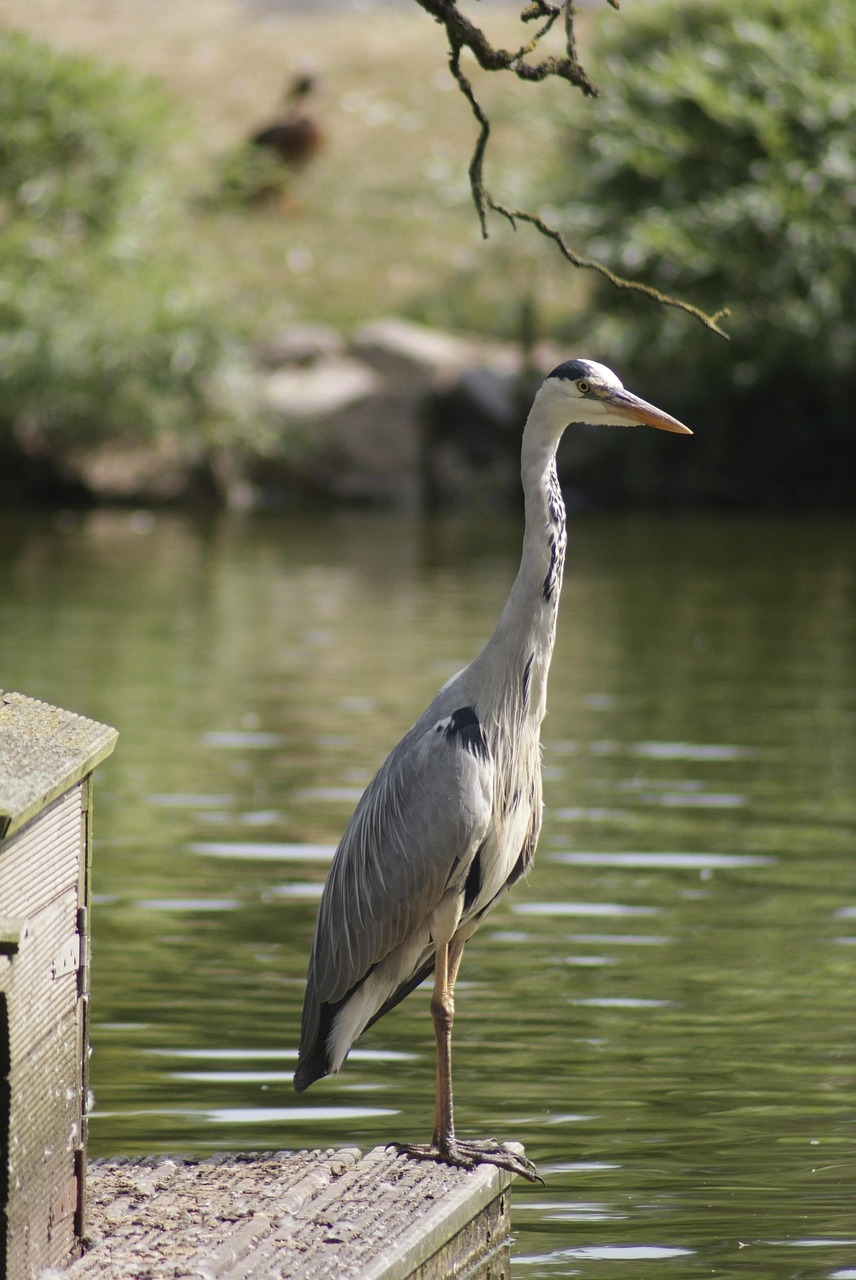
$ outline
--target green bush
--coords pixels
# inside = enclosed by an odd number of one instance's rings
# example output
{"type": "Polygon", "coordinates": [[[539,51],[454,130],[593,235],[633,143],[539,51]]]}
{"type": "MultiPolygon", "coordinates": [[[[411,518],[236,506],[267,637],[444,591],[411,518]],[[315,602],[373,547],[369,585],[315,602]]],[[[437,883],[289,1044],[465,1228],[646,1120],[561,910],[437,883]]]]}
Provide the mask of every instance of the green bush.
{"type": "Polygon", "coordinates": [[[0,33],[0,356],[0,442],[7,453],[18,446],[48,454],[81,442],[120,435],[137,439],[168,430],[200,436],[214,414],[208,388],[229,341],[220,318],[207,305],[174,243],[182,199],[176,110],[159,86],[121,69],[108,69],[88,58],[66,55],[21,34],[0,33]]]}
{"type": "Polygon", "coordinates": [[[577,243],[585,229],[590,252],[623,274],[634,276],[711,311],[727,304],[730,344],[722,341],[679,312],[655,307],[603,284],[594,289],[595,344],[604,355],[660,394],[699,428],[697,491],[723,500],[779,502],[856,496],[856,48],[856,11],[848,0],[833,0],[820,10],[796,0],[698,0],[694,3],[650,3],[599,28],[598,57],[603,96],[591,105],[584,127],[574,129],[563,213],[577,243]]]}
{"type": "Polygon", "coordinates": [[[0,172],[4,201],[4,219],[23,218],[40,228],[42,234],[81,240],[118,231],[129,210],[135,210],[135,225],[157,213],[163,197],[158,188],[158,164],[174,132],[172,106],[157,86],[121,69],[108,69],[87,58],[62,54],[43,43],[20,33],[0,33],[0,111],[4,124],[0,142],[0,172]]]}

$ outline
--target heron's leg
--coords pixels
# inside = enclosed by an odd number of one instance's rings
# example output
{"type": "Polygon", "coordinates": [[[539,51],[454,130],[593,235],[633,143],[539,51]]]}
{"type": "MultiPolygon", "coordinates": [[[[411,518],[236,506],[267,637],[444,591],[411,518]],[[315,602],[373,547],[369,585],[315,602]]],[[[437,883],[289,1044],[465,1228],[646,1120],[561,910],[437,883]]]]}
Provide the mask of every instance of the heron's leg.
{"type": "Polygon", "coordinates": [[[463,954],[463,942],[454,942],[438,947],[436,954],[434,988],[431,1003],[431,1011],[434,1024],[436,1047],[436,1082],[433,1145],[441,1152],[448,1152],[454,1141],[453,1096],[451,1050],[452,1029],[454,1018],[454,985],[463,954]]]}
{"type": "Polygon", "coordinates": [[[454,986],[463,953],[464,942],[454,941],[437,947],[435,959],[435,981],[431,1004],[436,1043],[436,1087],[433,1137],[431,1144],[394,1144],[398,1150],[423,1159],[438,1160],[457,1167],[471,1168],[483,1163],[492,1164],[533,1181],[540,1181],[534,1165],[527,1158],[494,1139],[482,1141],[460,1141],[454,1134],[451,1049],[451,1040],[454,1015],[454,986]]]}

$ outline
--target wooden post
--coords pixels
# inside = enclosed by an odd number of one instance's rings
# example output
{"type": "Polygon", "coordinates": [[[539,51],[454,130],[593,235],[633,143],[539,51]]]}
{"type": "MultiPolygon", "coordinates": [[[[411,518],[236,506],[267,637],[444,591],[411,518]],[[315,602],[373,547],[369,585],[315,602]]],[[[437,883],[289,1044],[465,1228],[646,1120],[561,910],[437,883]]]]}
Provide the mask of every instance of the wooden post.
{"type": "Polygon", "coordinates": [[[28,1280],[49,1266],[63,1265],[78,1253],[82,1236],[85,1187],[88,1026],[89,892],[93,768],[113,750],[118,735],[114,729],[19,694],[0,692],[0,1145],[3,1151],[0,1166],[0,1280],[28,1280]]]}

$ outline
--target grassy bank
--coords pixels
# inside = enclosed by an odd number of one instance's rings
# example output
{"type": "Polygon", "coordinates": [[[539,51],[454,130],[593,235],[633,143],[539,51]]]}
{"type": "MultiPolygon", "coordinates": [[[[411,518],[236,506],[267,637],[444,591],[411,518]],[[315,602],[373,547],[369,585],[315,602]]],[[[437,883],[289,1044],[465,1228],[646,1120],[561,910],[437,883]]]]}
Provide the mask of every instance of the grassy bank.
{"type": "MultiPolygon", "coordinates": [[[[582,285],[533,234],[494,223],[487,244],[481,240],[465,176],[475,133],[469,110],[448,76],[443,33],[418,9],[283,13],[225,0],[184,0],[179,6],[162,0],[74,0],[5,0],[1,21],[71,51],[88,53],[159,77],[168,87],[191,121],[181,157],[189,194],[185,216],[174,233],[200,279],[213,283],[219,300],[252,336],[295,319],[324,320],[345,328],[373,315],[393,312],[436,324],[514,333],[523,297],[536,294],[545,325],[568,316],[582,285]],[[315,161],[290,184],[287,208],[228,208],[212,200],[223,156],[278,111],[284,86],[295,70],[309,65],[317,73],[319,92],[315,109],[327,141],[315,161]]],[[[551,119],[558,95],[575,95],[568,85],[529,86],[485,82],[484,97],[496,124],[489,178],[512,202],[520,200],[557,142],[551,119]]]]}

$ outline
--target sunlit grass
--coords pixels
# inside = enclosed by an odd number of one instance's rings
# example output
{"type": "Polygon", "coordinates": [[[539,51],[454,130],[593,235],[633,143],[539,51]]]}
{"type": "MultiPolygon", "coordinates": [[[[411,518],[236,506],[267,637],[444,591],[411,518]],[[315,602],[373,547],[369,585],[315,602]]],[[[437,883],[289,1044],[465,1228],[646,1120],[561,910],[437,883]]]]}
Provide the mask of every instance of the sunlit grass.
{"type": "MultiPolygon", "coordinates": [[[[468,108],[447,74],[444,33],[414,6],[321,12],[273,10],[223,0],[194,0],[174,6],[158,0],[142,5],[94,0],[6,0],[2,21],[70,48],[160,76],[191,118],[190,134],[181,160],[188,187],[187,215],[176,234],[200,275],[251,334],[293,320],[322,320],[347,328],[377,314],[398,313],[433,324],[516,334],[523,302],[535,298],[542,325],[563,324],[580,298],[582,279],[528,228],[517,231],[494,219],[489,241],[482,240],[466,177],[476,129],[468,108]],[[294,179],[285,211],[278,207],[239,210],[216,203],[217,174],[223,155],[276,113],[291,74],[308,65],[318,74],[317,111],[327,142],[311,167],[294,179]]],[[[488,180],[511,205],[523,201],[556,154],[558,100],[577,93],[567,85],[528,86],[483,76],[478,89],[496,124],[487,170],[488,180]]]]}

